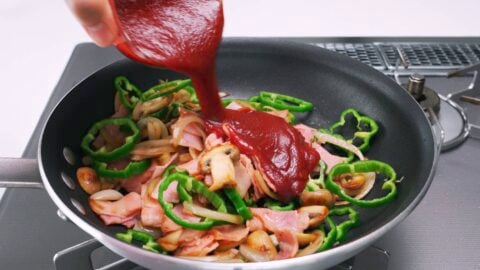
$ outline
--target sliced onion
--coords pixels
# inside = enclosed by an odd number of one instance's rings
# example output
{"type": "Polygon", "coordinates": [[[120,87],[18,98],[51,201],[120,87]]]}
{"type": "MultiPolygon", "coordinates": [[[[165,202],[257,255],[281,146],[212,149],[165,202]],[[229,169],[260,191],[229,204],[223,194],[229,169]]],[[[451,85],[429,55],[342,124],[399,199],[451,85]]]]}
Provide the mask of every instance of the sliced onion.
{"type": "Polygon", "coordinates": [[[171,145],[165,145],[163,146],[158,146],[149,148],[142,146],[135,146],[131,153],[132,157],[131,156],[132,160],[139,160],[147,158],[157,157],[163,154],[167,153],[169,154],[177,151],[177,149],[171,145]]]}
{"type": "Polygon", "coordinates": [[[195,215],[216,220],[226,221],[227,222],[240,225],[241,224],[243,224],[243,220],[241,216],[227,213],[224,213],[216,211],[194,204],[186,202],[183,203],[185,209],[195,215]]]}
{"type": "Polygon", "coordinates": [[[259,171],[257,170],[256,169],[254,173],[260,188],[265,194],[274,199],[278,200],[278,196],[272,191],[270,189],[266,183],[263,177],[259,171]]]}
{"type": "Polygon", "coordinates": [[[141,142],[135,145],[135,149],[139,150],[140,149],[145,149],[158,147],[165,146],[170,146],[171,144],[171,139],[159,139],[157,140],[149,140],[141,142]]]}
{"type": "Polygon", "coordinates": [[[296,257],[300,257],[312,254],[318,252],[323,242],[324,238],[324,234],[322,231],[318,230],[317,230],[312,233],[315,235],[317,235],[316,239],[303,249],[299,250],[296,255],[296,257]]]}
{"type": "Polygon", "coordinates": [[[269,236],[272,242],[275,246],[278,246],[279,244],[277,237],[276,238],[275,234],[273,234],[269,235],[269,236]]]}
{"type": "MultiPolygon", "coordinates": [[[[370,172],[366,173],[362,173],[365,177],[365,181],[364,185],[360,188],[360,190],[354,198],[358,199],[362,199],[363,198],[372,190],[375,183],[376,177],[376,173],[374,172],[370,172]]],[[[335,203],[335,205],[345,205],[350,203],[346,201],[345,201],[342,200],[335,203]]]]}
{"type": "Polygon", "coordinates": [[[344,140],[337,138],[332,135],[316,131],[315,134],[316,139],[317,138],[318,142],[322,144],[329,143],[351,152],[355,154],[360,160],[364,160],[365,158],[360,150],[354,145],[344,140]]]}
{"type": "Polygon", "coordinates": [[[115,201],[120,200],[123,196],[121,193],[116,190],[112,189],[108,189],[106,190],[102,190],[93,194],[90,196],[90,200],[101,201],[115,201]]]}
{"type": "Polygon", "coordinates": [[[149,139],[152,140],[160,139],[168,137],[168,130],[166,126],[160,119],[153,117],[146,117],[137,122],[139,128],[143,129],[143,128],[147,127],[148,135],[149,139]]]}
{"type": "Polygon", "coordinates": [[[162,234],[162,232],[158,229],[157,228],[145,227],[141,221],[137,221],[132,229],[140,231],[145,232],[151,235],[156,239],[160,237],[162,234]]]}
{"type": "Polygon", "coordinates": [[[132,112],[132,119],[137,120],[138,120],[142,117],[143,113],[143,102],[141,101],[139,101],[134,108],[132,112]]]}
{"type": "Polygon", "coordinates": [[[169,94],[168,96],[164,96],[149,100],[143,103],[142,110],[143,115],[147,115],[157,111],[169,105],[172,99],[172,98],[169,94]]]}

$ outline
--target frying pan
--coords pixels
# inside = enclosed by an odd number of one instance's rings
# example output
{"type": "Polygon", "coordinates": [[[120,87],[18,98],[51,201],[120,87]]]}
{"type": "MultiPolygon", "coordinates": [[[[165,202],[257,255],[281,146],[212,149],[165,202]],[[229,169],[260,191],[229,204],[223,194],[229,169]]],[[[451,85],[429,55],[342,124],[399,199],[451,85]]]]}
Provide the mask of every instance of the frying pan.
{"type": "MultiPolygon", "coordinates": [[[[58,103],[45,124],[40,139],[37,160],[13,159],[0,159],[0,186],[13,187],[42,187],[37,179],[41,178],[44,187],[61,212],[70,220],[110,249],[131,261],[148,268],[155,269],[291,269],[298,266],[304,269],[318,269],[331,267],[353,256],[369,246],[406,217],[425,195],[433,176],[437,153],[434,134],[429,123],[422,110],[412,97],[392,80],[375,70],[355,60],[314,46],[277,40],[239,39],[225,39],[222,44],[217,57],[217,72],[221,89],[238,98],[245,98],[266,90],[283,93],[311,101],[315,106],[314,112],[300,116],[300,121],[315,127],[327,127],[338,119],[344,109],[352,107],[376,119],[380,128],[367,155],[371,159],[382,160],[392,165],[404,180],[398,185],[398,197],[391,203],[382,207],[370,209],[359,209],[361,225],[349,233],[347,241],[330,250],[305,257],[261,263],[228,264],[193,261],[153,253],[117,240],[113,235],[125,229],[120,226],[107,226],[88,208],[88,196],[75,182],[75,170],[80,165],[81,155],[80,142],[85,133],[93,123],[112,114],[114,95],[113,78],[123,74],[143,89],[155,84],[160,79],[176,79],[185,77],[172,71],[151,68],[126,60],[119,61],[96,72],[78,84],[58,103]]],[[[383,191],[376,187],[370,197],[381,196],[383,191]]]]}

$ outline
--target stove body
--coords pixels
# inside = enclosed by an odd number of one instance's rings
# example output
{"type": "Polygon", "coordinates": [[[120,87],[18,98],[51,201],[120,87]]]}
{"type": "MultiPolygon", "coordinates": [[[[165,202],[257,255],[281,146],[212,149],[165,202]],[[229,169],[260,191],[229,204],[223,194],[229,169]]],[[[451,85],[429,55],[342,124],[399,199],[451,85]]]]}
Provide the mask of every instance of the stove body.
{"type": "MultiPolygon", "coordinates": [[[[363,253],[334,269],[479,269],[480,259],[477,252],[480,248],[480,233],[478,229],[480,222],[480,140],[469,138],[463,144],[440,155],[435,177],[424,199],[408,218],[363,253]]],[[[406,57],[409,69],[399,68],[397,74],[409,75],[414,71],[426,75],[426,86],[444,95],[466,88],[473,76],[447,78],[446,73],[454,69],[480,62],[480,38],[289,38],[293,40],[310,43],[348,55],[365,63],[388,75],[392,75],[395,69],[395,63],[400,56],[406,57]]],[[[61,220],[57,215],[57,209],[44,190],[24,189],[9,189],[5,194],[0,204],[0,260],[2,269],[54,269],[53,255],[61,251],[92,238],[72,223],[61,220]]],[[[24,157],[35,158],[40,130],[53,107],[70,88],[97,69],[123,58],[115,49],[101,49],[92,44],[84,43],[76,47],[24,152],[24,157]]],[[[57,258],[57,266],[63,265],[71,269],[84,269],[91,262],[77,261],[81,258],[93,259],[94,268],[101,268],[106,264],[120,259],[92,241],[85,244],[86,249],[73,249],[57,258]],[[84,250],[97,249],[91,255],[84,250]]],[[[480,106],[462,102],[461,106],[465,109],[471,123],[480,125],[480,106]]],[[[121,261],[114,269],[142,269],[121,261]]],[[[457,121],[453,118],[447,122],[457,121]]],[[[408,78],[401,76],[402,81],[408,78]]]]}

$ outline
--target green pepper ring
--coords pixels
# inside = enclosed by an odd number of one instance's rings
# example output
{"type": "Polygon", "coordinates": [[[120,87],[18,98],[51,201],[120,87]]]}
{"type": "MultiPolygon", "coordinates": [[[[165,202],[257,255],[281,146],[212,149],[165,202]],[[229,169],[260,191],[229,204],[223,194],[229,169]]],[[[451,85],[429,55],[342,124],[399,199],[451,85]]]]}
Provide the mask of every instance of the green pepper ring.
{"type": "Polygon", "coordinates": [[[390,202],[395,198],[397,191],[396,182],[396,171],[389,165],[380,161],[370,160],[365,160],[348,164],[342,163],[337,165],[332,168],[325,182],[326,188],[337,195],[342,199],[349,202],[354,205],[367,208],[380,206],[390,202]],[[388,180],[383,183],[382,188],[384,190],[389,190],[389,192],[383,197],[367,200],[357,199],[345,194],[341,187],[335,183],[333,179],[335,176],[347,173],[365,173],[367,172],[375,172],[380,173],[388,177],[388,180]]]}
{"type": "Polygon", "coordinates": [[[348,114],[352,114],[354,118],[355,118],[357,122],[356,128],[359,130],[354,133],[352,138],[346,140],[352,144],[356,137],[362,139],[362,143],[357,148],[363,152],[369,149],[370,141],[374,135],[378,132],[378,125],[375,120],[367,116],[361,115],[356,109],[350,108],[345,110],[341,113],[340,120],[332,125],[329,129],[331,134],[335,134],[335,130],[340,127],[344,126],[346,122],[346,117],[348,114]],[[362,123],[366,124],[370,127],[370,131],[361,131],[361,125],[362,123]]]}
{"type": "MultiPolygon", "coordinates": [[[[336,243],[337,239],[337,229],[335,224],[332,219],[328,216],[326,218],[326,223],[328,223],[330,230],[326,236],[325,237],[318,251],[318,252],[327,250],[329,249],[336,243]]],[[[325,230],[322,226],[322,230],[324,233],[325,235],[325,230]]]]}
{"type": "Polygon", "coordinates": [[[283,110],[285,109],[291,112],[305,112],[313,110],[313,104],[310,102],[294,97],[286,95],[270,92],[265,91],[261,91],[258,96],[258,101],[263,104],[270,106],[276,109],[283,110]]]}
{"type": "Polygon", "coordinates": [[[158,190],[158,201],[164,210],[166,216],[170,218],[175,223],[185,228],[200,230],[208,230],[218,222],[207,218],[200,222],[192,222],[184,220],[172,211],[172,205],[165,201],[163,193],[173,181],[178,181],[178,185],[180,185],[188,192],[194,192],[199,193],[207,198],[208,201],[220,212],[226,213],[227,211],[225,203],[221,197],[214,192],[209,191],[207,186],[193,177],[181,172],[177,172],[169,175],[160,183],[158,190]]]}
{"type": "Polygon", "coordinates": [[[136,144],[140,139],[140,131],[133,120],[126,118],[109,118],[100,121],[94,124],[83,138],[81,143],[81,147],[86,154],[90,156],[95,160],[104,162],[111,161],[118,159],[127,155],[132,151],[136,144]],[[126,137],[123,145],[118,147],[111,151],[107,151],[104,147],[96,151],[91,148],[90,145],[95,139],[97,134],[100,130],[100,129],[108,125],[127,126],[134,133],[131,135],[126,137]]]}
{"type": "Polygon", "coordinates": [[[232,203],[234,206],[237,213],[245,220],[249,220],[253,218],[253,216],[251,212],[236,189],[232,188],[226,188],[225,187],[224,192],[228,198],[232,203]]]}
{"type": "Polygon", "coordinates": [[[358,213],[352,208],[350,207],[338,207],[329,210],[329,216],[333,215],[338,216],[342,216],[347,214],[348,212],[348,217],[349,219],[337,225],[336,224],[337,231],[336,241],[344,241],[349,230],[354,227],[358,226],[360,224],[359,219],[358,213]]]}

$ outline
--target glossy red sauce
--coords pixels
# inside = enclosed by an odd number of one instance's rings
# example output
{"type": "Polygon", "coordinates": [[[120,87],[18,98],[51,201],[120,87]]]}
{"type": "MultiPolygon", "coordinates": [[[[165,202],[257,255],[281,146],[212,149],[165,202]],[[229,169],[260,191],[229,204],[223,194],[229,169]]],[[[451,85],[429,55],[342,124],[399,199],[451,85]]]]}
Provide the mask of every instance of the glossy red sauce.
{"type": "Polygon", "coordinates": [[[204,116],[208,118],[221,118],[222,109],[220,101],[215,73],[215,57],[221,39],[224,21],[223,14],[222,1],[218,0],[110,0],[116,12],[115,17],[119,26],[122,36],[116,43],[119,50],[130,58],[145,64],[157,67],[165,67],[186,74],[191,78],[198,95],[204,116]]]}
{"type": "Polygon", "coordinates": [[[116,43],[118,49],[128,57],[144,64],[171,69],[186,74],[191,78],[198,95],[204,117],[210,120],[210,126],[223,134],[222,126],[231,140],[244,153],[252,158],[282,200],[287,201],[302,192],[305,187],[309,174],[318,163],[319,155],[304,139],[300,133],[280,118],[263,112],[247,110],[243,111],[223,110],[218,93],[218,88],[215,73],[215,57],[221,38],[224,20],[221,0],[110,0],[115,11],[114,15],[120,28],[121,36],[116,43]]]}
{"type": "Polygon", "coordinates": [[[268,179],[267,181],[273,185],[275,192],[281,200],[288,201],[293,197],[298,196],[304,189],[308,180],[309,174],[318,163],[320,156],[305,140],[298,130],[292,127],[282,118],[266,113],[248,109],[242,110],[231,110],[225,109],[224,114],[224,119],[221,124],[210,121],[208,125],[212,131],[219,132],[220,125],[232,143],[239,147],[240,151],[253,159],[255,163],[268,179]]]}

